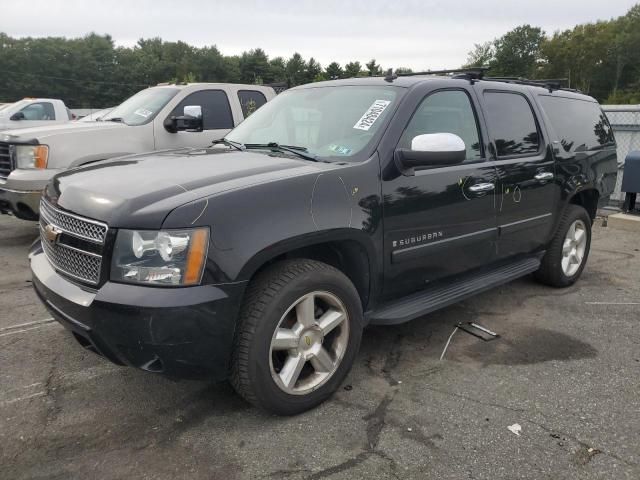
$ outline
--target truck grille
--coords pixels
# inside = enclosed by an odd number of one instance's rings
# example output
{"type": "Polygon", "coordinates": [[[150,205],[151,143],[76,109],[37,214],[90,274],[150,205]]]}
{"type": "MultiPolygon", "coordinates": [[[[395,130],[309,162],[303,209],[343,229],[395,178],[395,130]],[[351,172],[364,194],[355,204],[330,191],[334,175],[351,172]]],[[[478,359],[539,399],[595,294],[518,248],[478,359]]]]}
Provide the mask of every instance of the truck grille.
{"type": "Polygon", "coordinates": [[[40,206],[40,234],[44,252],[49,261],[56,270],[76,279],[96,286],[100,280],[102,261],[102,255],[90,250],[97,250],[102,251],[108,229],[107,225],[93,220],[87,219],[61,211],[42,199],[40,206]],[[53,241],[49,237],[46,229],[51,226],[58,232],[53,241]]]}
{"type": "Polygon", "coordinates": [[[6,178],[10,174],[13,169],[11,157],[10,152],[10,148],[9,144],[4,142],[0,142],[0,178],[6,178]]]}
{"type": "Polygon", "coordinates": [[[43,199],[40,205],[40,213],[47,217],[47,221],[66,233],[78,237],[82,239],[101,244],[104,243],[108,227],[103,223],[79,217],[56,209],[43,199]]]}

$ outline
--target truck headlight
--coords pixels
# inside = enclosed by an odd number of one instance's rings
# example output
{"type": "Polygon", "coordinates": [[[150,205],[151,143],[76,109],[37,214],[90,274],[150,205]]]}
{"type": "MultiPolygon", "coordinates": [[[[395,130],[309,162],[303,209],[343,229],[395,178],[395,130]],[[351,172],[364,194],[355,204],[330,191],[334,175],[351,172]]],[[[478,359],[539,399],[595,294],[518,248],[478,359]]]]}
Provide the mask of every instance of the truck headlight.
{"type": "Polygon", "coordinates": [[[163,286],[186,286],[199,284],[202,278],[207,255],[209,236],[209,228],[196,228],[194,229],[154,231],[119,230],[116,239],[111,268],[111,281],[145,284],[163,286]]]}
{"type": "Polygon", "coordinates": [[[49,149],[48,145],[14,145],[15,164],[18,169],[43,169],[47,168],[49,149]]]}

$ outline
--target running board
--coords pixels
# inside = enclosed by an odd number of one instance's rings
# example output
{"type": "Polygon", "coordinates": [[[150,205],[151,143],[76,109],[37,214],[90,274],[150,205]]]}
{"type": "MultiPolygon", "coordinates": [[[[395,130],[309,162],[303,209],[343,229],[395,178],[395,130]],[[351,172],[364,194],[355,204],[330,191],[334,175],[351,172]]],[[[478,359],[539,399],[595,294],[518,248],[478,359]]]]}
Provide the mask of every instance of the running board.
{"type": "Polygon", "coordinates": [[[392,325],[406,322],[450,305],[464,299],[524,276],[539,269],[540,265],[540,259],[536,257],[524,259],[486,271],[469,276],[454,282],[441,285],[435,285],[419,292],[384,305],[370,314],[370,325],[392,325]]]}

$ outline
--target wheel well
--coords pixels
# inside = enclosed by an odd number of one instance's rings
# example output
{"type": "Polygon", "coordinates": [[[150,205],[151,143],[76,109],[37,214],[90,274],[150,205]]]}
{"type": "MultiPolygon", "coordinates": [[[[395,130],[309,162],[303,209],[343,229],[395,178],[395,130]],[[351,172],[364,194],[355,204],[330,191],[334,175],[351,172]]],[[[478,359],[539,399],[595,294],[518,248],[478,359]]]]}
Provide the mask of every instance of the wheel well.
{"type": "Polygon", "coordinates": [[[599,192],[595,189],[590,189],[588,190],[584,190],[577,193],[570,199],[569,203],[582,206],[588,213],[591,219],[594,220],[596,215],[599,197],[599,192]]]}
{"type": "Polygon", "coordinates": [[[346,275],[354,285],[360,297],[364,310],[368,304],[370,295],[370,262],[365,248],[355,241],[346,240],[311,245],[290,251],[276,257],[265,263],[254,273],[253,278],[266,268],[284,259],[305,258],[320,261],[336,268],[346,275]]]}

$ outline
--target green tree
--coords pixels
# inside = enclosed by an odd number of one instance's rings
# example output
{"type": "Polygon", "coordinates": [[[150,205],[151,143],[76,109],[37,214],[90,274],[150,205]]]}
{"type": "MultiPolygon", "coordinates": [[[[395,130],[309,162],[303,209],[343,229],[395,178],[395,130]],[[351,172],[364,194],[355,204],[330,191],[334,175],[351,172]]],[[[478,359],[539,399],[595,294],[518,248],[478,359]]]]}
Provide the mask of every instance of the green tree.
{"type": "Polygon", "coordinates": [[[366,65],[369,77],[370,76],[382,75],[382,70],[380,65],[376,63],[375,59],[371,59],[366,65]]]}
{"type": "Polygon", "coordinates": [[[285,60],[281,57],[276,57],[269,61],[270,67],[270,74],[267,78],[267,83],[278,82],[285,82],[287,78],[286,75],[286,64],[285,60]]]}
{"type": "Polygon", "coordinates": [[[326,67],[325,71],[325,75],[327,79],[338,79],[343,77],[344,72],[340,64],[336,62],[332,62],[326,67]]]}
{"type": "Polygon", "coordinates": [[[287,62],[286,67],[286,80],[290,87],[300,85],[306,83],[307,68],[307,64],[300,54],[296,52],[287,62]]]}
{"type": "Polygon", "coordinates": [[[494,60],[495,50],[495,41],[489,41],[481,44],[474,44],[474,49],[468,53],[467,60],[463,68],[490,66],[494,60]]]}
{"type": "Polygon", "coordinates": [[[354,62],[350,62],[345,65],[344,70],[344,77],[347,78],[352,78],[357,77],[361,75],[362,69],[360,62],[356,61],[354,62]]]}
{"type": "Polygon", "coordinates": [[[306,68],[306,74],[305,78],[306,82],[311,82],[325,79],[322,76],[323,71],[321,66],[312,56],[307,63],[306,68]]]}
{"type": "Polygon", "coordinates": [[[240,67],[241,79],[244,83],[262,83],[263,79],[270,77],[270,66],[268,57],[263,49],[257,48],[256,49],[245,52],[240,56],[239,67],[240,67]]]}
{"type": "Polygon", "coordinates": [[[491,67],[491,74],[495,76],[511,76],[531,78],[535,77],[537,68],[537,63],[540,56],[540,47],[545,38],[544,31],[537,27],[533,27],[529,25],[524,25],[515,28],[495,41],[495,51],[493,61],[490,65],[491,67]]]}

